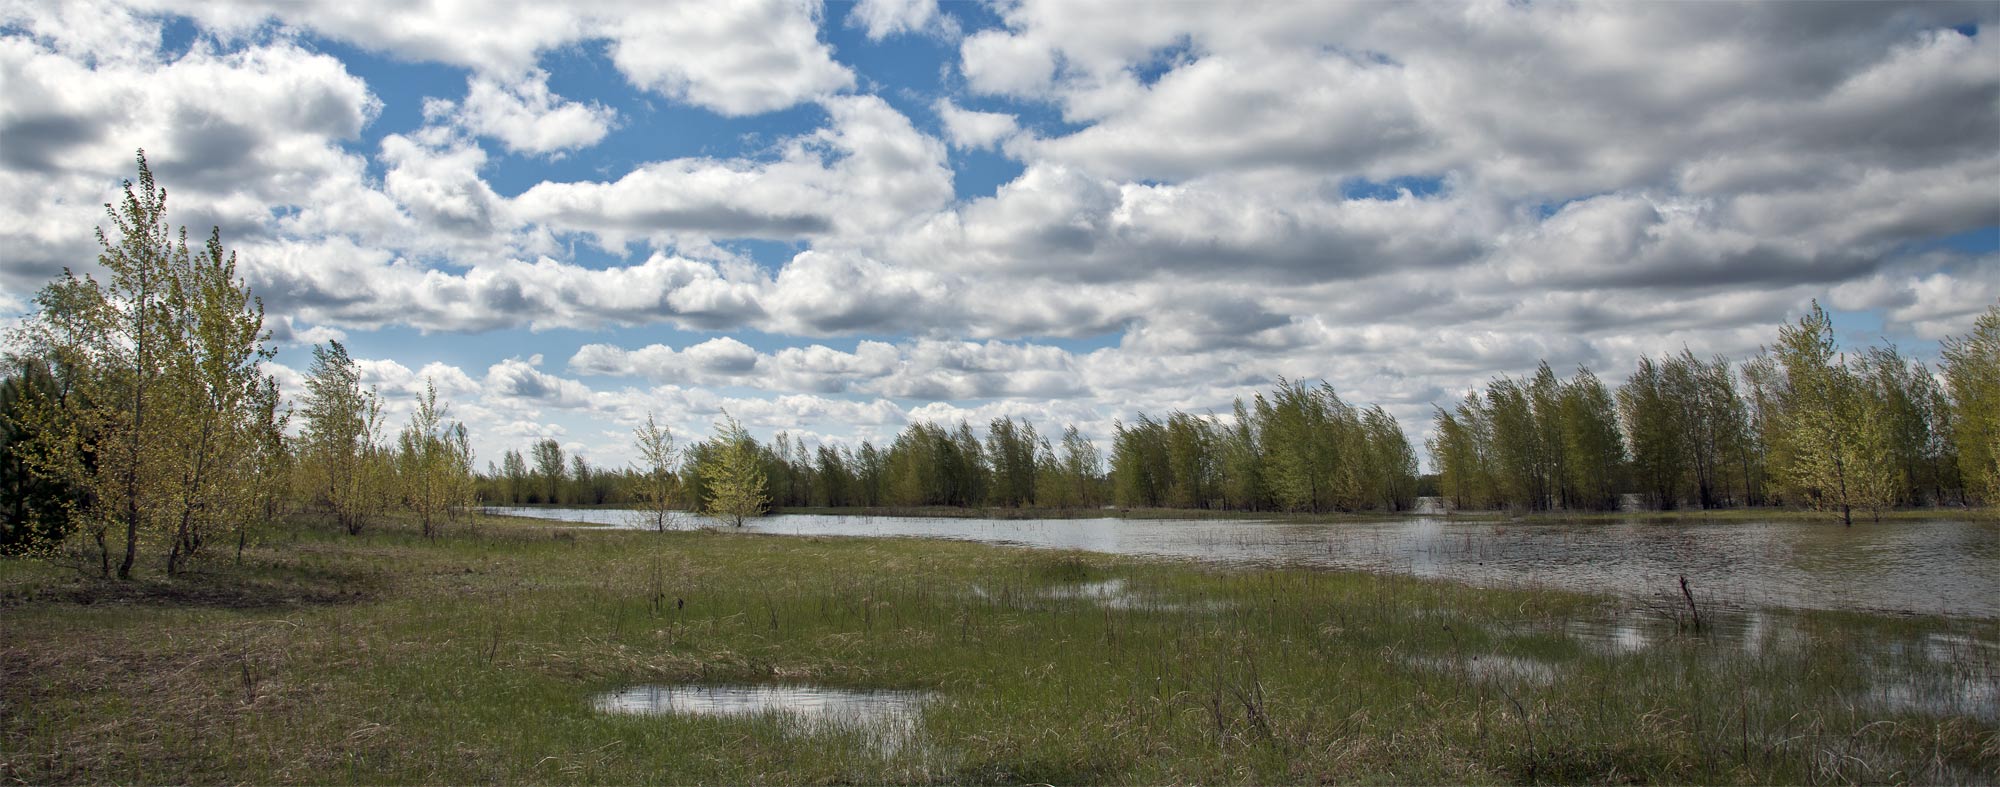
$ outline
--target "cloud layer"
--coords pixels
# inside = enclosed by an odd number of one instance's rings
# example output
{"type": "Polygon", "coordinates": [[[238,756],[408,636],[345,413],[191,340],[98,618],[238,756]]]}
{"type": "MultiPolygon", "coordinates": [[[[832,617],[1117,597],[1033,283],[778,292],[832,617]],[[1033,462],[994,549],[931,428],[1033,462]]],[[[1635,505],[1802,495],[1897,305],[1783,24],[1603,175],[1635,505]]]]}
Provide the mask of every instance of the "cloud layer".
{"type": "Polygon", "coordinates": [[[285,343],[412,332],[481,360],[444,364],[416,345],[371,371],[388,391],[430,376],[491,428],[490,446],[550,433],[616,457],[623,427],[652,408],[692,430],[725,407],[760,426],[846,439],[889,433],[912,418],[1035,414],[1104,429],[1141,409],[1213,409],[1282,375],[1328,379],[1355,400],[1384,402],[1415,435],[1434,401],[1543,359],[1622,375],[1639,355],[1689,347],[1727,354],[1748,353],[1815,297],[1874,332],[1918,343],[1962,330],[2000,295],[2000,53],[1992,4],[1260,4],[1011,2],[982,13],[932,2],[486,3],[147,2],[0,3],[0,302],[18,308],[62,267],[89,268],[92,227],[141,144],[172,193],[176,221],[222,228],[285,343]],[[408,97],[337,51],[449,69],[443,94],[408,97]],[[490,349],[554,330],[570,343],[541,354],[490,349]],[[741,130],[685,142],[682,127],[741,130]]]}

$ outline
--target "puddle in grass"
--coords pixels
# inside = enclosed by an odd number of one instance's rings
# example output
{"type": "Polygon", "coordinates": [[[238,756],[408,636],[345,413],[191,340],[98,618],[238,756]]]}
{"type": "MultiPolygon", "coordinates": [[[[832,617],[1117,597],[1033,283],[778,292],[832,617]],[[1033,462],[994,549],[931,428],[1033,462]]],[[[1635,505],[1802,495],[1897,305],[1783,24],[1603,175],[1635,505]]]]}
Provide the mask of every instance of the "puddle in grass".
{"type": "Polygon", "coordinates": [[[787,720],[795,729],[810,734],[857,731],[886,754],[892,754],[913,738],[923,706],[936,697],[930,692],[885,690],[850,690],[798,685],[694,685],[660,686],[648,685],[631,687],[598,695],[593,701],[594,708],[604,713],[729,718],[777,718],[787,720]]]}

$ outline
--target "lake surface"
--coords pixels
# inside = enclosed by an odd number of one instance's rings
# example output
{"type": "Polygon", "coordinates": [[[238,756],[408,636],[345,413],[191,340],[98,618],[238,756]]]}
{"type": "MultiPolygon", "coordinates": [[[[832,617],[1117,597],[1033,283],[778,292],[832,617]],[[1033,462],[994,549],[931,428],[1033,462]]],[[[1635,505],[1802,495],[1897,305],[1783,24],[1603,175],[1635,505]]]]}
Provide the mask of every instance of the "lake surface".
{"type": "MultiPolygon", "coordinates": [[[[1948,520],[1857,523],[1850,528],[1823,521],[1687,521],[1499,522],[1424,516],[1318,523],[1215,520],[1073,519],[1019,520],[801,515],[776,515],[747,521],[744,532],[799,536],[926,537],[1041,548],[1189,559],[1231,564],[1377,571],[1453,580],[1480,586],[1540,586],[1639,597],[1677,593],[1677,578],[1685,574],[1701,601],[1729,606],[1862,610],[2000,618],[2000,523],[1948,520]]],[[[625,528],[641,528],[639,512],[601,509],[493,508],[492,513],[625,528]]],[[[686,517],[682,526],[728,526],[698,517],[686,517]]]]}

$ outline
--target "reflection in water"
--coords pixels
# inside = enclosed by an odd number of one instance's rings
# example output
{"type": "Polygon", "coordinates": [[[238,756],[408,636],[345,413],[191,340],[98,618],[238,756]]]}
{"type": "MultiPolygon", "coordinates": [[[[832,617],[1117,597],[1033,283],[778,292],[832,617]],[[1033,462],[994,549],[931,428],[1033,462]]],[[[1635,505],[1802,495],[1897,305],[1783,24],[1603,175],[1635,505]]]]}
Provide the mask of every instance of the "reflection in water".
{"type": "Polygon", "coordinates": [[[790,685],[684,685],[676,686],[639,686],[600,694],[592,703],[597,710],[607,713],[747,718],[771,716],[781,718],[810,734],[838,730],[855,730],[868,736],[885,751],[896,750],[914,734],[921,707],[933,697],[927,692],[877,690],[861,691],[790,685]]]}
{"type": "MultiPolygon", "coordinates": [[[[1489,586],[1533,585],[1644,598],[1675,589],[1678,576],[1687,575],[1703,604],[1892,611],[2000,618],[2000,524],[1944,520],[1857,524],[1850,528],[1817,521],[1783,521],[1706,523],[1697,521],[1525,522],[1468,521],[1427,516],[1335,523],[1278,523],[1243,520],[1139,520],[1115,519],[1013,520],[822,515],[777,515],[751,520],[744,531],[789,535],[941,538],[1036,547],[1246,563],[1395,572],[1489,586]]],[[[601,509],[498,508],[495,513],[619,527],[636,527],[633,512],[601,509]]],[[[715,523],[690,515],[691,525],[715,523]]]]}

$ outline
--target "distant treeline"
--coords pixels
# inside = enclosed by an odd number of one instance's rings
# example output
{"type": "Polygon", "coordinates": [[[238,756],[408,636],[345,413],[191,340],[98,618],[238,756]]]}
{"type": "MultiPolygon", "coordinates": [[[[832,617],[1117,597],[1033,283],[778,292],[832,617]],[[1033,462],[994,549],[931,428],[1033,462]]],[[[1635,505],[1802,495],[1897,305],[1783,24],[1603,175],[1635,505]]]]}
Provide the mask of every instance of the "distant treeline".
{"type": "Polygon", "coordinates": [[[1460,508],[1606,509],[1618,506],[1620,491],[1639,494],[1650,508],[1788,504],[1841,513],[1903,505],[1991,502],[2000,487],[2000,306],[1987,310],[1970,335],[1945,340],[1939,370],[1906,358],[1893,346],[1841,354],[1828,315],[1815,303],[1809,315],[1780,329],[1775,343],[1739,367],[1720,357],[1705,360],[1688,351],[1642,362],[1615,395],[1587,369],[1560,380],[1545,363],[1531,379],[1497,378],[1450,409],[1438,408],[1430,446],[1442,494],[1460,508]]]}
{"type": "MultiPolygon", "coordinates": [[[[1458,509],[1617,510],[1634,494],[1648,508],[1796,505],[1841,513],[1909,505],[1990,502],[1996,489],[1995,412],[2000,409],[2000,305],[1983,315],[1972,335],[1946,340],[1937,371],[1888,347],[1841,355],[1827,315],[1816,305],[1800,322],[1781,328],[1775,344],[1741,365],[1687,351],[1641,362],[1615,391],[1587,368],[1562,379],[1545,362],[1531,378],[1499,377],[1434,415],[1430,451],[1435,474],[1420,477],[1415,453],[1396,419],[1379,406],[1364,408],[1343,401],[1331,386],[1286,381],[1221,415],[1173,412],[1117,424],[1107,466],[1093,442],[1070,426],[1053,442],[1025,420],[995,418],[980,435],[969,425],[912,424],[887,447],[808,446],[782,433],[767,445],[746,439],[759,458],[772,507],[833,506],[1159,507],[1300,512],[1409,510],[1420,492],[1433,490],[1458,509]]],[[[559,445],[545,440],[526,457],[513,451],[481,482],[484,499],[520,503],[631,503],[635,471],[595,471],[579,456],[565,465],[559,445]]],[[[678,493],[691,508],[707,506],[711,458],[729,444],[710,441],[688,446],[677,475],[678,493]]]]}

